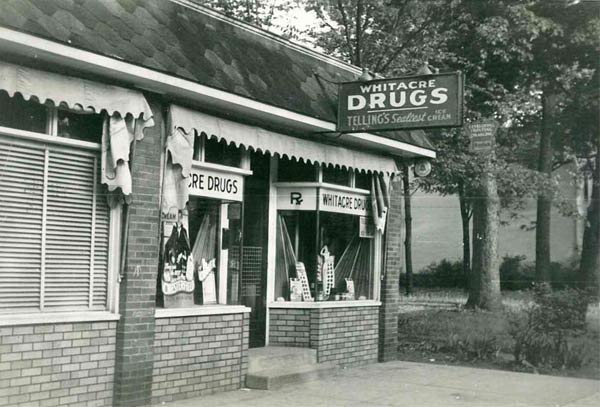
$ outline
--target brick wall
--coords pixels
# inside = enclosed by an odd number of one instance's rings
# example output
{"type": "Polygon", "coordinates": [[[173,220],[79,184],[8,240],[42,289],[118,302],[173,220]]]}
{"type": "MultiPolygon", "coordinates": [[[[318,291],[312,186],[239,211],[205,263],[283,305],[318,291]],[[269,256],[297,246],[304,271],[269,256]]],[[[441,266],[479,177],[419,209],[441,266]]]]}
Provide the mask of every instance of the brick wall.
{"type": "Polygon", "coordinates": [[[385,253],[386,263],[383,271],[384,277],[381,286],[381,297],[382,305],[380,310],[379,333],[379,360],[383,362],[397,359],[398,355],[398,311],[400,294],[399,279],[404,262],[403,253],[403,223],[402,208],[403,202],[401,177],[395,177],[391,184],[390,205],[386,232],[385,253]]]}
{"type": "Polygon", "coordinates": [[[151,393],[154,334],[156,285],[159,261],[159,201],[161,142],[164,125],[161,106],[152,99],[147,97],[154,115],[155,126],[146,130],[144,138],[137,142],[135,156],[132,162],[133,194],[129,220],[129,236],[127,244],[127,262],[126,275],[120,286],[120,309],[121,319],[117,330],[114,404],[118,406],[141,406],[149,404],[151,393]]]}
{"type": "Polygon", "coordinates": [[[270,309],[269,344],[275,346],[306,347],[310,347],[310,309],[276,309],[270,309]]]}
{"type": "Polygon", "coordinates": [[[378,354],[378,319],[379,311],[378,307],[352,307],[350,308],[335,308],[313,309],[311,315],[311,347],[317,349],[318,362],[335,362],[339,365],[345,366],[354,365],[360,365],[377,362],[378,354]]]}
{"type": "Polygon", "coordinates": [[[247,369],[248,329],[248,314],[233,314],[168,318],[160,318],[156,320],[156,326],[152,391],[152,403],[157,404],[170,401],[190,398],[211,393],[239,389],[244,382],[247,369]]]}
{"type": "Polygon", "coordinates": [[[113,396],[113,377],[115,358],[115,344],[116,322],[88,322],[83,323],[65,323],[0,327],[0,406],[112,406],[113,396]]]}
{"type": "Polygon", "coordinates": [[[271,308],[269,312],[270,323],[269,336],[269,344],[277,346],[294,346],[309,347],[317,350],[317,358],[319,362],[335,362],[341,366],[358,365],[376,362],[378,355],[378,342],[379,306],[366,306],[364,307],[308,308],[304,309],[290,308],[271,308]]]}

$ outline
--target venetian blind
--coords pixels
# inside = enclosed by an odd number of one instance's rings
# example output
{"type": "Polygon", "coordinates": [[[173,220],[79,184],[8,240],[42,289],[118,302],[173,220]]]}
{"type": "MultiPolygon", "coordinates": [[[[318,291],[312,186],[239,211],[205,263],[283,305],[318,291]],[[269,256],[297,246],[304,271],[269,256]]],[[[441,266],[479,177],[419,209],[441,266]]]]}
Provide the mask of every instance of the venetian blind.
{"type": "Polygon", "coordinates": [[[15,310],[63,310],[106,309],[107,298],[109,210],[99,191],[99,153],[79,149],[32,142],[26,142],[2,136],[0,145],[0,311],[15,310]]]}

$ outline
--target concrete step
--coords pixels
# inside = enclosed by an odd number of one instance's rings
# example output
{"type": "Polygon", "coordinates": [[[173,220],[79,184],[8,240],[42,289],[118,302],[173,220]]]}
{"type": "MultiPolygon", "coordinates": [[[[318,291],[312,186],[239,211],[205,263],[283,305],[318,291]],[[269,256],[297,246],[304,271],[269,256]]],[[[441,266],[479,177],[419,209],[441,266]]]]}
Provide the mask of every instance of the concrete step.
{"type": "Polygon", "coordinates": [[[249,350],[248,369],[249,373],[266,369],[274,369],[287,367],[293,365],[309,365],[317,363],[317,353],[315,349],[296,347],[267,346],[262,348],[254,348],[249,350]]]}
{"type": "Polygon", "coordinates": [[[290,364],[284,367],[270,368],[255,371],[247,374],[246,381],[246,387],[253,389],[265,390],[281,388],[285,385],[303,383],[321,378],[323,379],[335,375],[337,369],[337,365],[333,363],[322,363],[320,364],[302,364],[298,365],[290,364]]]}

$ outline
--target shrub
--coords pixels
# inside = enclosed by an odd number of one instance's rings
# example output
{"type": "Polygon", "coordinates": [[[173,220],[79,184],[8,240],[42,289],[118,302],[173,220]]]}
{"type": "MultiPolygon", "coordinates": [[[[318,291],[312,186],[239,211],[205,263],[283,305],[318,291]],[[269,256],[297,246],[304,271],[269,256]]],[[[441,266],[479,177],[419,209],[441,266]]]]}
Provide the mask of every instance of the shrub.
{"type": "Polygon", "coordinates": [[[492,360],[501,352],[510,352],[513,342],[512,338],[508,335],[507,322],[503,314],[474,311],[428,310],[405,314],[401,314],[399,321],[400,343],[421,351],[438,352],[452,355],[459,360],[492,360]]]}
{"type": "Polygon", "coordinates": [[[526,361],[536,367],[552,369],[579,368],[586,363],[589,352],[589,342],[586,337],[586,320],[587,300],[583,292],[575,289],[566,289],[559,291],[553,291],[548,284],[540,284],[534,288],[534,296],[535,302],[519,314],[512,314],[509,331],[515,342],[513,352],[516,362],[526,361]]]}
{"type": "Polygon", "coordinates": [[[522,263],[526,260],[526,256],[518,255],[514,256],[504,256],[499,269],[500,275],[501,290],[521,290],[531,288],[535,278],[535,270],[522,263]]]}
{"type": "MultiPolygon", "coordinates": [[[[462,261],[458,260],[452,261],[445,258],[440,261],[432,263],[413,275],[413,286],[431,288],[464,288],[468,285],[462,267],[462,261]]],[[[520,255],[504,256],[499,269],[501,290],[524,290],[532,288],[535,280],[535,268],[534,264],[526,261],[526,256],[520,255]]],[[[578,258],[573,258],[563,263],[551,262],[549,274],[553,289],[576,288],[578,275],[578,258]]],[[[402,274],[400,278],[400,286],[406,286],[406,275],[402,274]]]]}
{"type": "MultiPolygon", "coordinates": [[[[413,275],[413,285],[416,287],[428,287],[451,288],[466,288],[466,280],[462,268],[462,260],[451,261],[443,258],[439,263],[435,262],[427,266],[421,271],[413,275]]],[[[401,277],[400,282],[402,286],[406,284],[406,277],[404,273],[401,277]]]]}

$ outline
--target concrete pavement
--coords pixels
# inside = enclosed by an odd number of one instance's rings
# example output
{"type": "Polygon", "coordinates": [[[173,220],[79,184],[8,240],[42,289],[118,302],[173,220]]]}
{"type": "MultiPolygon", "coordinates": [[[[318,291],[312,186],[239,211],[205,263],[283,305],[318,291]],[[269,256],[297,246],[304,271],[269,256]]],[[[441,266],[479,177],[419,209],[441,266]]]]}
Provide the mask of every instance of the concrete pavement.
{"type": "Polygon", "coordinates": [[[336,406],[358,407],[363,406],[381,407],[385,406],[430,407],[455,406],[530,406],[577,407],[600,406],[600,381],[578,379],[481,369],[406,362],[388,362],[340,370],[333,376],[326,379],[297,385],[290,385],[278,390],[243,390],[206,396],[200,398],[162,404],[167,407],[231,407],[235,406],[254,407],[274,407],[307,406],[313,407],[336,406]]]}

